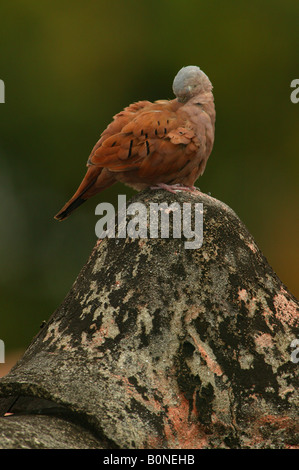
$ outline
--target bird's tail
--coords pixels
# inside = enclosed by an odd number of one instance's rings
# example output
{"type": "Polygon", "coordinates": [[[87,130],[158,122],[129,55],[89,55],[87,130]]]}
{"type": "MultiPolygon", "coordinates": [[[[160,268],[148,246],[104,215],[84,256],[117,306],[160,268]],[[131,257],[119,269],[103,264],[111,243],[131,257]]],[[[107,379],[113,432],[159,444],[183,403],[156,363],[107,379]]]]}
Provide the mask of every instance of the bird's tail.
{"type": "Polygon", "coordinates": [[[116,182],[115,176],[105,168],[94,166],[94,165],[89,166],[85,176],[79,187],[73,196],[54,217],[57,220],[61,221],[65,219],[78,207],[82,204],[88,199],[94,195],[104,190],[116,182]]]}
{"type": "MultiPolygon", "coordinates": [[[[94,185],[97,179],[97,177],[96,177],[86,185],[85,184],[85,188],[80,190],[81,186],[81,184],[77,191],[74,195],[63,207],[55,216],[54,218],[57,220],[61,221],[65,219],[78,207],[85,202],[88,198],[89,197],[84,197],[84,196],[89,189],[94,185]]],[[[85,181],[83,180],[82,184],[85,181]]]]}
{"type": "Polygon", "coordinates": [[[86,174],[74,195],[72,197],[62,208],[54,217],[57,220],[61,221],[65,219],[78,207],[82,204],[89,198],[101,190],[96,183],[101,181],[103,178],[102,172],[102,168],[94,166],[89,166],[87,170],[86,174]]]}

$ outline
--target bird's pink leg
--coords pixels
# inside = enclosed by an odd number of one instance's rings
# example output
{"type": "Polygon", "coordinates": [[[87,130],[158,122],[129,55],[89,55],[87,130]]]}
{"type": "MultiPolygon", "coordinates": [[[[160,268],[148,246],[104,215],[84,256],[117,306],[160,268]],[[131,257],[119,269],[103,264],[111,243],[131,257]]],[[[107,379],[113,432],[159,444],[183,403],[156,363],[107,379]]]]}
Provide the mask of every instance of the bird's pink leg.
{"type": "Polygon", "coordinates": [[[193,191],[197,189],[199,189],[194,186],[190,187],[182,185],[178,183],[178,184],[169,185],[164,183],[159,183],[154,186],[151,186],[150,189],[163,189],[170,192],[175,193],[177,192],[175,191],[193,191]]]}

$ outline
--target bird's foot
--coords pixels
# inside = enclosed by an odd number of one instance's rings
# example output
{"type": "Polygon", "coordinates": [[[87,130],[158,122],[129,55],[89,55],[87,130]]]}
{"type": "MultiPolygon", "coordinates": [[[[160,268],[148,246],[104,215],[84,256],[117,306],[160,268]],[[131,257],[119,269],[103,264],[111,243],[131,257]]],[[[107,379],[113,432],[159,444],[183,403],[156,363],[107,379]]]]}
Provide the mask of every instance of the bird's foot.
{"type": "Polygon", "coordinates": [[[158,190],[159,189],[163,189],[172,193],[176,193],[176,191],[192,191],[197,190],[199,189],[194,186],[189,187],[178,183],[178,184],[169,185],[164,183],[159,183],[154,186],[151,186],[150,189],[158,190]]]}

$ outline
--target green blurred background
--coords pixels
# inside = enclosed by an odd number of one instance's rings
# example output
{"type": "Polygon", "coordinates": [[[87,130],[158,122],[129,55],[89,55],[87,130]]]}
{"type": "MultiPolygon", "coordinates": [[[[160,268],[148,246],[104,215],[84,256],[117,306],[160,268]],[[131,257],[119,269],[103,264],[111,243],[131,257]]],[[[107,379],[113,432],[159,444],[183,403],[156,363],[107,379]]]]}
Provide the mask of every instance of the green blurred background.
{"type": "Polygon", "coordinates": [[[184,65],[199,65],[213,82],[217,114],[215,146],[204,175],[198,183],[201,189],[231,206],[245,223],[277,274],[295,296],[299,294],[298,247],[299,230],[298,199],[299,104],[293,104],[290,99],[292,79],[299,78],[299,4],[297,0],[261,1],[186,0],[116,1],[15,0],[0,3],[0,77],[5,83],[5,104],[0,104],[0,222],[0,287],[1,291],[0,338],[5,341],[6,353],[27,347],[42,321],[47,319],[64,298],[96,242],[94,208],[101,201],[116,203],[118,193],[131,196],[134,192],[120,184],[86,203],[64,223],[54,221],[53,216],[73,193],[84,175],[86,161],[91,149],[114,114],[130,103],[142,99],[173,99],[171,85],[175,74],[184,65]]]}

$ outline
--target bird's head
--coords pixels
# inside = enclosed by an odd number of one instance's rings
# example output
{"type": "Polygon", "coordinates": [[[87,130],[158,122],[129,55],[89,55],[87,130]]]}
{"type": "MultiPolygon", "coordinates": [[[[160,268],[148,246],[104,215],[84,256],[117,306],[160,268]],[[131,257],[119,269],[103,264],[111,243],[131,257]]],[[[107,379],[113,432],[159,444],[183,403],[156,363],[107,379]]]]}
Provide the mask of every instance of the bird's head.
{"type": "Polygon", "coordinates": [[[195,66],[186,66],[179,70],[173,81],[173,91],[179,102],[187,102],[191,98],[200,93],[208,92],[212,91],[212,84],[207,76],[199,67],[195,66]]]}

